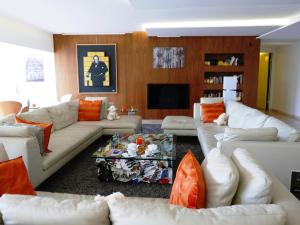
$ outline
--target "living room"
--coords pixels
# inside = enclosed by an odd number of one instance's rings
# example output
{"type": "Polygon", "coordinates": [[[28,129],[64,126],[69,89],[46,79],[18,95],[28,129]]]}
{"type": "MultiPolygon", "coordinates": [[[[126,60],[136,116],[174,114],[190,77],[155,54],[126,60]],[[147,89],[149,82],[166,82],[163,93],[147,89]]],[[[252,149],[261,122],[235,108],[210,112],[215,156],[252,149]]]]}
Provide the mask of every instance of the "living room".
{"type": "Polygon", "coordinates": [[[297,225],[300,220],[300,163],[300,69],[298,61],[300,54],[300,2],[296,0],[235,1],[205,0],[168,1],[124,0],[29,1],[12,0],[1,3],[0,9],[0,218],[0,224],[137,224],[247,224],[278,224],[297,225]]]}

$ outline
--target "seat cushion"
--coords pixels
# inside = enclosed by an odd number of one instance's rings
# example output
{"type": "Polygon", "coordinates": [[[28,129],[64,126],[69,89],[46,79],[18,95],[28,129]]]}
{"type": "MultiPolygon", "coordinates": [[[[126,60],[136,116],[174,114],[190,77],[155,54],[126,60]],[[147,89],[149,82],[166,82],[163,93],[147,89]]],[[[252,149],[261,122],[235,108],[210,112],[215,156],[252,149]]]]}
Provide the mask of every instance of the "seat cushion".
{"type": "Polygon", "coordinates": [[[295,133],[297,133],[297,130],[289,125],[276,118],[272,117],[269,117],[266,121],[264,125],[264,127],[273,127],[277,128],[278,132],[278,137],[279,141],[288,141],[291,136],[295,133]]]}
{"type": "Polygon", "coordinates": [[[196,128],[196,126],[193,118],[192,117],[182,116],[166,116],[163,121],[162,124],[161,128],[163,129],[176,130],[195,130],[196,128]]]}
{"type": "Polygon", "coordinates": [[[137,129],[141,124],[141,117],[139,116],[133,116],[121,115],[119,120],[116,120],[110,121],[106,119],[99,121],[80,121],[79,124],[88,125],[96,125],[100,126],[104,129],[137,129]]]}
{"type": "Polygon", "coordinates": [[[197,128],[197,132],[198,136],[202,149],[203,152],[205,156],[209,153],[209,151],[217,146],[217,139],[215,138],[215,134],[222,133],[224,132],[225,128],[224,126],[219,126],[213,123],[204,123],[198,122],[197,128]]]}
{"type": "Polygon", "coordinates": [[[63,129],[56,131],[52,133],[50,139],[49,148],[52,152],[44,156],[42,164],[44,170],[45,170],[65,156],[75,148],[86,141],[98,132],[102,132],[102,127],[96,124],[92,125],[85,125],[80,123],[76,123],[63,129]]]}

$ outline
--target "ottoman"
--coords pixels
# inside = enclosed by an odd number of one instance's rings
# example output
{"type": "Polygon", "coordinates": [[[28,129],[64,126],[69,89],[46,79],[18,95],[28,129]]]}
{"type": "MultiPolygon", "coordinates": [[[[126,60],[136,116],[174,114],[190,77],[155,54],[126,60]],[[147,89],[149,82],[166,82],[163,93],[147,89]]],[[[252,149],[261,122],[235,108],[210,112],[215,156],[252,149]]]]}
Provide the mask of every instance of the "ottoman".
{"type": "Polygon", "coordinates": [[[162,124],[162,128],[164,131],[164,133],[169,133],[174,134],[178,136],[197,136],[197,132],[195,123],[193,118],[192,117],[182,116],[166,116],[163,121],[162,124]]]}

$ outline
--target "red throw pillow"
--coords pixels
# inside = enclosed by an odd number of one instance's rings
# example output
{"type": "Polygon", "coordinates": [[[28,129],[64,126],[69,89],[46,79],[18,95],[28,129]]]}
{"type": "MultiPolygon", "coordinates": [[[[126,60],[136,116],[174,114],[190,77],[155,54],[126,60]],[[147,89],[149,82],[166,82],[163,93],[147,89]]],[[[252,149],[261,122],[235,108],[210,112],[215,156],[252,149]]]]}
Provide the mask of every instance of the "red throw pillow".
{"type": "Polygon", "coordinates": [[[79,113],[79,118],[78,116],[79,121],[99,121],[100,119],[100,114],[102,102],[101,100],[97,101],[92,101],[80,100],[79,113]]]}
{"type": "Polygon", "coordinates": [[[196,208],[196,209],[205,207],[205,181],[200,164],[199,163],[191,151],[190,149],[182,160],[177,170],[176,177],[172,189],[169,201],[170,204],[178,205],[189,208],[196,208]]]}
{"type": "Polygon", "coordinates": [[[45,153],[48,153],[52,151],[48,149],[49,140],[50,142],[51,131],[53,124],[51,123],[52,124],[43,123],[39,123],[31,121],[24,120],[16,116],[15,119],[16,123],[27,124],[33,126],[37,126],[43,128],[44,132],[44,149],[45,153]]]}
{"type": "Polygon", "coordinates": [[[224,102],[219,102],[219,103],[203,104],[201,104],[202,114],[203,119],[202,117],[204,123],[209,123],[213,122],[213,120],[217,119],[219,116],[220,115],[225,112],[224,102]]]}
{"type": "Polygon", "coordinates": [[[15,194],[32,195],[36,195],[36,193],[29,179],[27,171],[23,161],[22,157],[18,157],[18,158],[11,160],[0,162],[0,197],[4,194],[15,194]]]}

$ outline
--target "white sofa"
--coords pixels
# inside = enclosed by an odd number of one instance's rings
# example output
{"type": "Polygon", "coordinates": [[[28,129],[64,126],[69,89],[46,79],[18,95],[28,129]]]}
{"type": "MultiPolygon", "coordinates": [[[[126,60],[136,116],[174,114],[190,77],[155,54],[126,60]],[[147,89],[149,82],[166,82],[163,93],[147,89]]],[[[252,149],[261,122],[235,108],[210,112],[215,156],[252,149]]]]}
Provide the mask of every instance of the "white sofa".
{"type": "MultiPolygon", "coordinates": [[[[49,148],[52,152],[43,156],[40,153],[40,149],[38,141],[35,136],[18,137],[14,136],[0,136],[0,143],[3,143],[10,159],[22,155],[29,173],[31,181],[35,187],[45,180],[69,161],[80,152],[103,135],[109,135],[116,132],[121,133],[135,133],[141,129],[141,116],[121,116],[120,120],[110,121],[104,119],[100,121],[78,121],[78,112],[79,102],[77,101],[67,103],[63,103],[58,105],[45,108],[41,108],[33,111],[21,114],[19,116],[24,119],[36,122],[49,123],[55,124],[50,139],[49,148]]],[[[10,116],[0,121],[0,125],[4,123],[9,124],[14,123],[14,116],[10,116]]]]}
{"type": "MultiPolygon", "coordinates": [[[[209,210],[191,210],[169,205],[167,199],[151,198],[134,198],[128,197],[124,199],[117,199],[108,204],[108,210],[102,210],[105,214],[102,219],[106,218],[110,219],[112,225],[159,224],[171,225],[180,224],[196,224],[196,220],[200,224],[207,224],[202,221],[212,221],[209,224],[224,224],[224,221],[228,221],[225,216],[229,216],[234,223],[227,223],[228,225],[235,224],[245,224],[245,217],[249,224],[254,224],[256,220],[261,222],[258,224],[268,224],[269,218],[265,218],[265,223],[261,223],[264,219],[263,215],[268,215],[268,217],[276,216],[272,210],[272,205],[267,209],[259,210],[259,206],[253,205],[248,207],[253,209],[255,215],[251,215],[251,210],[247,211],[247,206],[238,209],[226,208],[221,207],[209,210]]],[[[46,224],[47,218],[51,220],[51,215],[60,218],[64,217],[69,218],[71,212],[75,213],[77,218],[79,216],[76,209],[88,216],[87,211],[80,206],[76,207],[76,201],[72,202],[72,207],[56,213],[60,215],[53,215],[58,206],[49,206],[49,211],[45,210],[43,211],[28,209],[28,206],[24,200],[32,197],[20,196],[21,201],[18,196],[16,200],[5,201],[9,208],[7,212],[1,211],[10,217],[17,216],[13,224],[24,224],[16,222],[22,220],[22,216],[26,216],[27,220],[35,221],[35,224],[39,224],[39,215],[41,218],[42,224],[46,224]],[[26,213],[35,213],[35,215],[27,216],[26,213]]],[[[281,206],[283,210],[287,213],[286,225],[298,225],[300,220],[300,203],[277,178],[271,176],[273,183],[273,195],[271,203],[281,206]]],[[[58,193],[38,192],[38,196],[43,197],[49,197],[61,202],[68,199],[74,199],[79,201],[86,200],[91,202],[91,208],[94,196],[78,195],[58,193]]],[[[48,202],[46,201],[35,201],[34,207],[44,208],[42,204],[48,202]]],[[[85,220],[86,224],[95,224],[90,221],[85,220]]],[[[2,224],[2,216],[0,211],[0,224],[2,224]]],[[[64,202],[65,207],[71,205],[66,202],[64,202]]],[[[0,197],[0,209],[3,203],[0,197]]],[[[73,216],[69,219],[74,221],[73,216]]],[[[81,203],[86,206],[87,203],[81,203]]],[[[57,221],[56,224],[62,224],[57,221]]],[[[71,224],[71,222],[63,224],[71,224]]],[[[103,225],[104,223],[98,224],[103,225]]]]}
{"type": "Polygon", "coordinates": [[[228,122],[228,127],[235,128],[243,128],[245,129],[250,128],[273,127],[278,128],[278,141],[222,141],[218,142],[214,135],[224,132],[225,128],[224,126],[219,126],[213,123],[203,123],[200,119],[200,103],[194,103],[194,117],[197,128],[197,133],[204,155],[207,155],[210,150],[218,145],[220,146],[223,151],[230,155],[233,149],[240,147],[245,148],[255,156],[266,169],[270,171],[287,187],[289,187],[290,183],[291,170],[300,170],[300,165],[299,161],[300,157],[300,142],[290,142],[289,139],[290,135],[299,134],[296,129],[281,121],[273,117],[267,115],[255,109],[234,101],[228,101],[225,105],[225,110],[229,117],[228,122]]]}

